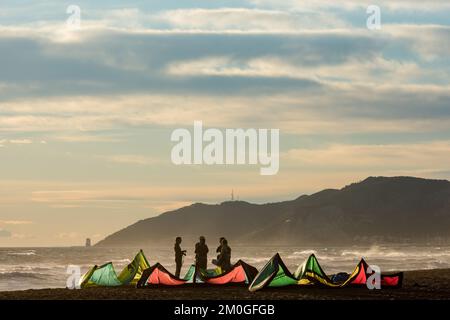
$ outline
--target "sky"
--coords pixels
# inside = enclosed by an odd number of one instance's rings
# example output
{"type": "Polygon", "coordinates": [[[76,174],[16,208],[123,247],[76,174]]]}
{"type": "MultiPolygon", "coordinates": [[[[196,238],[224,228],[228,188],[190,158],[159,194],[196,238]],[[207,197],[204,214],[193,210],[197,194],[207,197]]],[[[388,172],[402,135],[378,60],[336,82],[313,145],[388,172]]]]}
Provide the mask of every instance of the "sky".
{"type": "Polygon", "coordinates": [[[82,245],[88,236],[95,242],[132,223],[194,202],[217,203],[229,200],[232,188],[239,199],[257,203],[288,200],[326,188],[339,188],[370,176],[394,176],[403,175],[440,179],[450,179],[450,3],[446,1],[337,1],[313,0],[151,1],[53,1],[1,0],[0,10],[0,246],[57,246],[82,245]],[[207,128],[275,128],[280,130],[280,169],[277,175],[261,176],[255,165],[174,165],[171,161],[171,133],[178,128],[192,129],[195,120],[201,120],[207,128]],[[367,28],[368,5],[380,6],[382,28],[374,30],[367,28]],[[80,28],[74,28],[67,22],[69,5],[80,7],[80,28]]]}

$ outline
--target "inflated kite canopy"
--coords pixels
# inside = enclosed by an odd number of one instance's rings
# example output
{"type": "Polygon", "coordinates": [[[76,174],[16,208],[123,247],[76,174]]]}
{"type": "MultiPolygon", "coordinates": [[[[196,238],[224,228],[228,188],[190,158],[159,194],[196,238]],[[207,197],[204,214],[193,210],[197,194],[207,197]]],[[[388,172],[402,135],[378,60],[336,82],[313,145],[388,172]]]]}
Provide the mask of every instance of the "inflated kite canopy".
{"type": "Polygon", "coordinates": [[[221,272],[220,268],[203,270],[198,268],[194,265],[191,265],[188,270],[186,274],[183,278],[188,283],[205,283],[204,279],[209,277],[213,277],[218,275],[222,273],[221,272]]]}
{"type": "Polygon", "coordinates": [[[187,284],[216,285],[249,285],[258,272],[256,268],[248,264],[241,260],[239,260],[228,272],[220,273],[218,269],[202,270],[195,267],[195,265],[191,265],[184,278],[178,278],[170,272],[159,263],[144,271],[141,278],[137,283],[137,287],[164,286],[175,286],[187,284]]]}
{"type": "Polygon", "coordinates": [[[177,277],[171,273],[159,263],[156,264],[149,268],[144,271],[141,277],[137,283],[137,287],[142,287],[156,285],[172,286],[176,286],[181,285],[187,283],[187,281],[183,279],[177,277]]]}
{"type": "Polygon", "coordinates": [[[80,280],[80,287],[82,288],[102,286],[136,285],[137,281],[141,278],[142,272],[150,267],[150,266],[142,250],[140,250],[136,255],[131,263],[126,266],[117,276],[113,264],[110,262],[100,266],[95,265],[85,274],[84,274],[80,280]]]}
{"type": "Polygon", "coordinates": [[[277,252],[269,261],[259,272],[251,284],[249,290],[253,292],[267,287],[280,287],[292,285],[296,285],[298,281],[291,273],[285,265],[281,258],[277,252]]]}
{"type": "Polygon", "coordinates": [[[100,266],[96,265],[89,270],[80,280],[80,287],[83,288],[99,286],[118,286],[122,285],[122,284],[117,277],[117,275],[111,262],[110,262],[100,266]]]}
{"type": "Polygon", "coordinates": [[[202,279],[205,283],[214,285],[237,284],[245,284],[249,285],[253,280],[259,271],[254,267],[248,264],[241,260],[239,260],[232,268],[232,269],[226,272],[219,275],[211,276],[206,276],[206,277],[202,275],[202,279]]]}
{"type": "Polygon", "coordinates": [[[125,267],[119,275],[118,278],[122,284],[136,285],[138,281],[141,277],[144,270],[148,269],[150,266],[142,250],[140,250],[135,257],[132,262],[125,267]]]}
{"type": "MultiPolygon", "coordinates": [[[[370,276],[372,274],[367,271],[369,266],[364,259],[361,259],[347,281],[340,285],[343,286],[367,286],[367,280],[370,276]]],[[[385,287],[394,288],[399,288],[402,286],[403,276],[403,272],[392,274],[381,274],[381,288],[387,288],[385,287]]]]}
{"type": "Polygon", "coordinates": [[[314,254],[311,254],[298,268],[294,274],[294,276],[298,281],[298,285],[313,285],[317,284],[332,287],[338,287],[339,285],[332,282],[332,281],[326,274],[323,270],[314,254]]]}

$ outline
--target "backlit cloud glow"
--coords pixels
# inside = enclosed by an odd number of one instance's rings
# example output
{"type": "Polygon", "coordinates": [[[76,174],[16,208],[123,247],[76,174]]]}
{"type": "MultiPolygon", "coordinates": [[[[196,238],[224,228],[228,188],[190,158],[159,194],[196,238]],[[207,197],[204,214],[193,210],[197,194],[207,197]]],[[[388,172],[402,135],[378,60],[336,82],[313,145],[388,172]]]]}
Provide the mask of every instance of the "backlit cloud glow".
{"type": "Polygon", "coordinates": [[[339,187],[372,175],[411,175],[432,178],[450,179],[450,4],[446,1],[357,1],[243,0],[227,2],[186,1],[179,7],[163,2],[108,2],[76,1],[81,10],[81,29],[69,29],[65,4],[55,0],[27,1],[4,0],[0,4],[0,155],[2,162],[0,189],[0,246],[83,244],[86,237],[97,239],[138,220],[194,202],[218,202],[227,200],[232,188],[245,200],[259,202],[283,200],[331,187],[339,187]],[[252,166],[174,166],[170,160],[170,133],[177,128],[191,128],[195,120],[201,120],[206,128],[280,128],[280,172],[272,177],[261,177],[252,166]],[[367,5],[380,6],[382,27],[379,31],[366,29],[367,5]]]}

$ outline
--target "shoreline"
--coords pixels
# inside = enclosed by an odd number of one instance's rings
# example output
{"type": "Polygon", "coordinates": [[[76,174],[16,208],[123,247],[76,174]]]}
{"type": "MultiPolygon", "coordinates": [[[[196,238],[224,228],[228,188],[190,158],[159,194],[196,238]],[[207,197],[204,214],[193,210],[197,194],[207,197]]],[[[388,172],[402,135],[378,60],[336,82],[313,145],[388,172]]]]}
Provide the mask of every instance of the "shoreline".
{"type": "Polygon", "coordinates": [[[248,286],[195,286],[138,288],[130,287],[102,287],[76,290],[64,289],[33,289],[18,291],[0,291],[0,300],[325,300],[413,300],[417,299],[424,300],[433,300],[450,299],[450,269],[434,269],[430,270],[404,271],[403,288],[393,289],[369,290],[365,288],[308,288],[295,286],[280,288],[269,288],[253,293],[248,291],[248,286]]]}

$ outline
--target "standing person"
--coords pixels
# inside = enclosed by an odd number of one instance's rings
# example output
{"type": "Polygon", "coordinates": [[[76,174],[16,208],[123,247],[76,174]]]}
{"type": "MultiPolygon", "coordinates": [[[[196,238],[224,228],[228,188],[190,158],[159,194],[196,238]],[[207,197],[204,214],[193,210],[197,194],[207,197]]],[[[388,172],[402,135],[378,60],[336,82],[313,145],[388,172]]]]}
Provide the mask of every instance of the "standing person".
{"type": "MultiPolygon", "coordinates": [[[[219,239],[219,245],[216,250],[216,253],[220,254],[222,246],[222,241],[226,238],[222,237],[219,239]]],[[[219,256],[216,257],[219,258],[219,256]]]]}
{"type": "Polygon", "coordinates": [[[175,275],[178,279],[179,278],[181,270],[183,260],[183,256],[187,255],[186,254],[186,250],[182,250],[180,245],[182,241],[182,238],[177,236],[174,247],[175,254],[176,270],[175,275]]]}
{"type": "Polygon", "coordinates": [[[216,250],[217,255],[216,259],[214,259],[213,258],[212,263],[215,265],[219,267],[220,267],[219,261],[220,259],[220,255],[222,248],[222,244],[223,240],[225,240],[224,236],[223,238],[222,236],[219,240],[219,245],[216,250]]]}
{"type": "Polygon", "coordinates": [[[219,255],[218,262],[218,264],[224,272],[231,270],[231,249],[228,245],[227,239],[223,239],[222,242],[221,251],[219,255]]]}
{"type": "Polygon", "coordinates": [[[206,241],[204,236],[201,236],[198,243],[196,243],[195,248],[196,262],[196,266],[201,269],[206,270],[207,268],[207,255],[209,251],[209,249],[207,245],[206,246],[206,241]]]}

